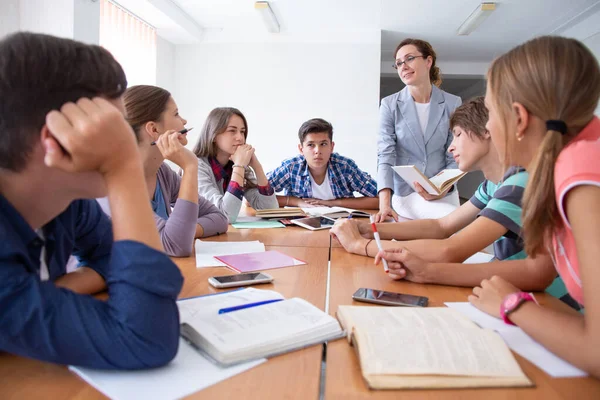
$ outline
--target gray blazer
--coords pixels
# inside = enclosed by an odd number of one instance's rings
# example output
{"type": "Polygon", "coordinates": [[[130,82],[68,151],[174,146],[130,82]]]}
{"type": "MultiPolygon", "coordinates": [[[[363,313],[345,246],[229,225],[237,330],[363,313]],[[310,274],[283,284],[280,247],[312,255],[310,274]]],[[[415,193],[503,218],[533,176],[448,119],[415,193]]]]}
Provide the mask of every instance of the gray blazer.
{"type": "Polygon", "coordinates": [[[392,189],[394,194],[404,196],[410,194],[412,190],[409,185],[392,170],[392,166],[401,165],[414,165],[423,172],[426,176],[431,177],[446,168],[458,168],[453,158],[447,151],[453,139],[449,126],[450,117],[453,112],[462,102],[460,97],[447,93],[433,85],[430,102],[430,113],[425,134],[422,133],[417,114],[415,103],[407,87],[399,92],[382,99],[380,107],[380,127],[378,139],[378,168],[377,177],[378,191],[388,188],[392,189]]]}

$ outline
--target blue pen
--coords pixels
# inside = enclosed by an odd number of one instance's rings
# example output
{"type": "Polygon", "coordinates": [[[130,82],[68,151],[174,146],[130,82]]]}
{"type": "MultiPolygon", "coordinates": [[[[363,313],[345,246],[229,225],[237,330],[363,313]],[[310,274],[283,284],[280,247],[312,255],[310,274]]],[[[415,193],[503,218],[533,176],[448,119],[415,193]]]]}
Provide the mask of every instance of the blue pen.
{"type": "Polygon", "coordinates": [[[273,300],[268,300],[252,303],[245,304],[237,306],[229,307],[218,310],[218,314],[223,314],[248,308],[254,307],[271,303],[282,301],[284,299],[271,299],[273,300]]]}
{"type": "Polygon", "coordinates": [[[349,214],[347,218],[348,219],[352,219],[352,214],[349,214]]]}

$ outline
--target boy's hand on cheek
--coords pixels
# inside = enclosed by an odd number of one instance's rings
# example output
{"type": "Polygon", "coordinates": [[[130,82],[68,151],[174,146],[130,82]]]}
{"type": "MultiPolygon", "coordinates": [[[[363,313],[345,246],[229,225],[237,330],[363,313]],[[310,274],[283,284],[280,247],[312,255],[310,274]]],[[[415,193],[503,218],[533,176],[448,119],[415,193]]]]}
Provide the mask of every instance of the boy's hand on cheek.
{"type": "Polygon", "coordinates": [[[129,162],[141,162],[134,133],[120,111],[108,101],[102,98],[87,99],[83,98],[74,103],[67,103],[61,107],[60,111],[53,110],[46,115],[46,126],[50,134],[42,140],[46,151],[45,160],[46,165],[70,172],[91,171],[97,171],[104,175],[117,170],[129,162]]]}

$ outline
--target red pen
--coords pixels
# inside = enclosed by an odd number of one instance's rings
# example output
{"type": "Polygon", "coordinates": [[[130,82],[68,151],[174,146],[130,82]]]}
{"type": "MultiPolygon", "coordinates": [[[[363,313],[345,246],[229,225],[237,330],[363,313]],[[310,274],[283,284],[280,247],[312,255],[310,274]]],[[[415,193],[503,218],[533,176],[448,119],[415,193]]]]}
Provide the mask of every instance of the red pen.
{"type": "MultiPolygon", "coordinates": [[[[180,134],[185,134],[193,129],[193,127],[191,128],[185,128],[179,131],[180,134]]],[[[155,141],[150,144],[152,145],[156,145],[156,142],[155,141]]]]}

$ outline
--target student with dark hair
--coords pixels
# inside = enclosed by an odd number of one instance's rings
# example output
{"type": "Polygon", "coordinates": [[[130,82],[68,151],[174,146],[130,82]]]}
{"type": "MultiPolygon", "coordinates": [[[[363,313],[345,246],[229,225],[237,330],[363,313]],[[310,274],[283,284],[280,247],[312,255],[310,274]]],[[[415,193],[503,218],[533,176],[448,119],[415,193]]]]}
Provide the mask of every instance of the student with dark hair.
{"type": "Polygon", "coordinates": [[[123,117],[122,95],[127,84],[122,68],[104,48],[40,34],[18,33],[0,40],[0,214],[0,350],[49,362],[108,369],[131,369],[156,367],[167,363],[176,355],[179,341],[179,319],[176,301],[183,280],[178,268],[163,252],[148,200],[142,164],[134,133],[123,117]],[[111,296],[105,301],[78,294],[105,283],[111,296]],[[112,225],[95,200],[85,200],[108,195],[113,217],[112,225]],[[72,274],[64,274],[69,254],[74,254],[85,267],[72,274]]]}
{"type": "Polygon", "coordinates": [[[318,117],[304,122],[298,132],[299,143],[298,148],[300,155],[284,160],[279,167],[268,173],[269,181],[274,190],[278,192],[283,191],[283,196],[278,196],[279,206],[313,207],[318,206],[336,206],[366,209],[376,209],[378,205],[376,183],[368,173],[361,171],[353,160],[333,152],[335,144],[332,139],[333,135],[333,126],[328,122],[318,117]],[[364,197],[356,198],[354,192],[360,192],[364,197]]]}
{"type": "Polygon", "coordinates": [[[184,129],[187,122],[180,114],[174,99],[167,90],[155,86],[139,85],[127,89],[124,95],[124,103],[127,120],[139,137],[139,144],[143,157],[148,193],[161,240],[167,254],[173,256],[188,256],[192,253],[194,238],[206,237],[226,232],[228,223],[227,217],[209,201],[198,195],[198,161],[194,153],[184,147],[187,143],[187,136],[178,132],[184,129]],[[183,177],[179,177],[164,161],[166,159],[179,166],[183,172],[183,177]]]}
{"type": "Polygon", "coordinates": [[[226,214],[231,223],[236,221],[240,211],[244,196],[253,209],[269,209],[278,207],[277,200],[255,152],[256,149],[246,142],[248,134],[248,125],[245,117],[238,109],[229,107],[222,107],[211,110],[202,128],[193,152],[198,159],[198,188],[199,194],[211,202],[226,214]]]}

